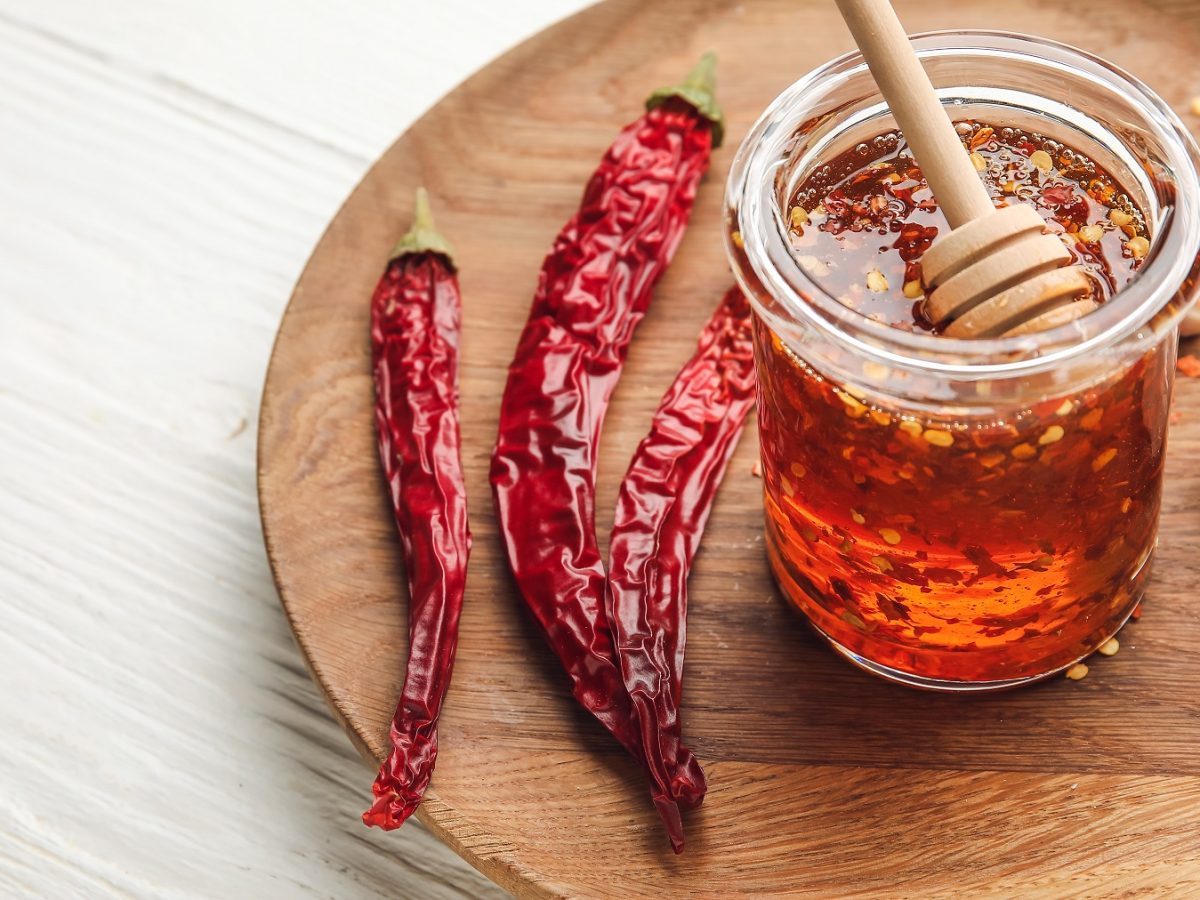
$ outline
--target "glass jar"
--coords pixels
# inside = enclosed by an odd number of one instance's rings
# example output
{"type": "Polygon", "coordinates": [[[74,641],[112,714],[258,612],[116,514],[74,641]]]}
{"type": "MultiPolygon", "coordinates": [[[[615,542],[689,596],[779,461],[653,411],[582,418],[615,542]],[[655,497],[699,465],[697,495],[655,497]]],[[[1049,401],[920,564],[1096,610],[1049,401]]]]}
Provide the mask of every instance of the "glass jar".
{"type": "Polygon", "coordinates": [[[784,594],[841,653],[868,670],[905,684],[951,691],[1013,687],[1060,671],[1089,654],[1119,630],[1141,599],[1155,546],[1179,320],[1196,298],[1200,228],[1198,149],[1174,114],[1145,85],[1094,56],[1055,42],[1005,33],[959,31],[920,35],[912,41],[951,117],[1020,128],[1072,146],[1108,171],[1146,216],[1152,248],[1131,282],[1105,306],[1072,324],[1028,336],[966,341],[891,328],[842,305],[798,264],[787,237],[786,206],[798,183],[838,154],[897,127],[860,55],[852,52],[814,71],[790,87],[768,108],[740,147],[728,182],[726,246],[739,282],[753,302],[756,318],[760,432],[769,561],[784,594]]]}

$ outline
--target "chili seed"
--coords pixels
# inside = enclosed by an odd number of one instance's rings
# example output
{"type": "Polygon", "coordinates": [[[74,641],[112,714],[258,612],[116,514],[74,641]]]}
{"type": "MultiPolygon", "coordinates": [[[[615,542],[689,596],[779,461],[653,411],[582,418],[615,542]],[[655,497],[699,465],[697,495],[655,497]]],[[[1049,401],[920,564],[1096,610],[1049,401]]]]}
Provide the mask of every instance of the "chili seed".
{"type": "Polygon", "coordinates": [[[799,228],[806,224],[810,221],[807,211],[802,207],[794,207],[791,211],[790,216],[790,220],[792,227],[799,228]]]}
{"type": "Polygon", "coordinates": [[[1021,443],[1012,449],[1011,453],[1014,458],[1020,460],[1025,460],[1030,459],[1037,455],[1037,450],[1031,445],[1027,443],[1021,443]]]}
{"type": "Polygon", "coordinates": [[[854,627],[860,630],[865,630],[866,626],[862,619],[848,610],[843,612],[842,619],[853,627],[854,627]]]}
{"type": "Polygon", "coordinates": [[[1061,440],[1065,433],[1063,426],[1057,425],[1050,425],[1039,438],[1038,442],[1041,446],[1055,443],[1061,440]]]}
{"type": "Polygon", "coordinates": [[[1056,410],[1056,415],[1061,416],[1069,415],[1073,409],[1073,404],[1071,400],[1067,398],[1056,410]]]}
{"type": "Polygon", "coordinates": [[[894,567],[890,561],[886,557],[880,556],[875,556],[871,558],[872,564],[876,566],[881,572],[886,572],[893,571],[894,567]]]}
{"type": "Polygon", "coordinates": [[[890,375],[890,371],[889,367],[883,365],[872,361],[865,361],[862,366],[862,371],[864,375],[873,380],[881,380],[885,379],[890,375]]]}
{"type": "Polygon", "coordinates": [[[1127,497],[1122,500],[1120,508],[1121,513],[1124,514],[1128,512],[1131,507],[1132,503],[1131,498],[1127,497]]]}
{"type": "Polygon", "coordinates": [[[1086,664],[1080,662],[1070,667],[1066,672],[1066,677],[1071,680],[1078,681],[1087,676],[1089,670],[1086,664]]]}
{"type": "Polygon", "coordinates": [[[998,452],[992,452],[980,458],[980,463],[986,468],[993,468],[1003,462],[1005,458],[1005,454],[998,452]]]}
{"type": "Polygon", "coordinates": [[[1133,216],[1121,208],[1114,208],[1108,211],[1108,217],[1111,222],[1118,227],[1131,224],[1133,220],[1133,216]]]}
{"type": "Polygon", "coordinates": [[[868,409],[861,401],[848,393],[839,391],[838,396],[846,406],[846,414],[852,418],[859,418],[867,413],[868,409]]]}
{"type": "Polygon", "coordinates": [[[901,430],[914,436],[921,435],[924,430],[922,426],[917,422],[910,420],[902,420],[898,426],[901,430]]]}
{"type": "Polygon", "coordinates": [[[894,529],[885,527],[878,530],[879,535],[889,544],[896,545],[900,543],[902,539],[901,533],[894,529]]]}
{"type": "Polygon", "coordinates": [[[814,256],[807,255],[797,257],[797,261],[807,273],[814,277],[824,277],[830,273],[830,267],[828,264],[814,256]]]}
{"type": "Polygon", "coordinates": [[[1091,431],[1097,429],[1103,417],[1104,411],[1102,408],[1097,408],[1090,411],[1082,417],[1079,424],[1083,429],[1091,431]]]}
{"type": "Polygon", "coordinates": [[[1080,239],[1088,243],[1095,243],[1099,241],[1103,238],[1104,231],[1103,227],[1097,224],[1092,224],[1080,228],[1078,232],[1080,239]]]}
{"type": "Polygon", "coordinates": [[[906,298],[911,299],[918,299],[924,296],[924,289],[922,283],[915,279],[910,281],[905,282],[903,286],[903,293],[906,298]]]}
{"type": "Polygon", "coordinates": [[[977,152],[972,152],[970,155],[971,162],[976,170],[982,172],[987,168],[987,163],[983,156],[977,152]]]}
{"type": "Polygon", "coordinates": [[[739,249],[743,249],[745,245],[744,240],[739,230],[731,233],[731,239],[734,245],[739,249]]]}
{"type": "Polygon", "coordinates": [[[1190,110],[1193,115],[1200,115],[1200,96],[1192,98],[1190,102],[1190,110]]]}
{"type": "Polygon", "coordinates": [[[1107,641],[1098,648],[1098,652],[1105,657],[1110,657],[1116,655],[1120,648],[1119,640],[1114,636],[1107,641]]]}
{"type": "Polygon", "coordinates": [[[791,496],[794,495],[795,490],[794,486],[786,476],[781,476],[780,480],[782,489],[787,496],[791,496]]]}
{"type": "Polygon", "coordinates": [[[790,471],[798,478],[804,478],[807,473],[806,467],[799,463],[792,463],[790,466],[790,471]]]}
{"type": "Polygon", "coordinates": [[[850,512],[852,520],[857,524],[865,524],[865,517],[855,509],[851,508],[850,512]]]}
{"type": "Polygon", "coordinates": [[[1102,469],[1116,456],[1118,452],[1116,448],[1108,448],[1092,460],[1092,468],[1094,472],[1098,472],[1102,469]]]}
{"type": "Polygon", "coordinates": [[[1043,150],[1037,150],[1030,155],[1029,159],[1032,164],[1043,173],[1048,173],[1053,166],[1053,162],[1049,154],[1043,150]]]}
{"type": "Polygon", "coordinates": [[[1143,237],[1139,236],[1130,239],[1125,245],[1134,259],[1143,259],[1149,251],[1149,241],[1143,237]]]}
{"type": "Polygon", "coordinates": [[[884,275],[877,270],[871,270],[866,277],[866,284],[869,290],[876,293],[881,293],[888,290],[888,283],[884,275]]]}
{"type": "Polygon", "coordinates": [[[888,426],[891,422],[891,416],[888,414],[879,410],[871,410],[870,415],[871,419],[877,424],[881,426],[888,426]]]}
{"type": "Polygon", "coordinates": [[[943,430],[933,429],[928,429],[923,432],[923,437],[929,443],[941,447],[949,447],[953,445],[954,441],[953,435],[949,432],[943,430]]]}

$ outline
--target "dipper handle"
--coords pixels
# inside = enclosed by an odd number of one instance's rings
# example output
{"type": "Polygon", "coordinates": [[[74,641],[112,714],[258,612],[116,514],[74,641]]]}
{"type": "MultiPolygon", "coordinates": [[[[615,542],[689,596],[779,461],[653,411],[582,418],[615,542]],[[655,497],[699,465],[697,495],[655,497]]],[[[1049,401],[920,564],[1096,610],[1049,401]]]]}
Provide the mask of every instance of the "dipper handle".
{"type": "Polygon", "coordinates": [[[922,258],[922,279],[926,290],[925,313],[947,338],[980,338],[1023,334],[1067,323],[1096,309],[1096,302],[1089,297],[1091,283],[1081,268],[1069,266],[1071,255],[1057,237],[1045,233],[1042,218],[1033,208],[1021,205],[996,208],[954,129],[888,0],[836,0],[838,7],[952,230],[936,240],[922,258]]]}
{"type": "Polygon", "coordinates": [[[910,43],[908,37],[888,0],[836,0],[839,9],[927,180],[952,229],[994,211],[994,206],[938,98],[930,81],[910,43]]]}

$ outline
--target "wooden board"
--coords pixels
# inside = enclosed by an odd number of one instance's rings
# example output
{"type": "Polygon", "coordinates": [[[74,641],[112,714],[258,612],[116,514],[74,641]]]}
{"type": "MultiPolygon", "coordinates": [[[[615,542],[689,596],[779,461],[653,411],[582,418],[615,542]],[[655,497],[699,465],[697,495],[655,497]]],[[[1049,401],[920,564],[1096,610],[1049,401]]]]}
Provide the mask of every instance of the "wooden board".
{"type": "MultiPolygon", "coordinates": [[[[572,702],[556,663],[521,608],[501,560],[486,477],[504,376],[544,254],[604,148],[652,87],[674,81],[706,47],[721,54],[719,96],[728,113],[730,142],[717,153],[690,231],[636,340],[604,434],[599,507],[601,533],[606,533],[619,478],[663,391],[729,279],[718,236],[723,180],[739,138],[774,95],[803,72],[850,46],[830,3],[795,0],[610,0],[543,33],[494,63],[453,92],[389,150],[349,198],[315,251],[283,321],[265,390],[260,433],[260,496],[268,547],[280,592],[302,649],[345,729],[368,756],[382,755],[406,646],[404,579],[373,446],[367,331],[368,296],[388,251],[408,220],[413,186],[429,186],[441,226],[458,247],[464,294],[464,436],[475,544],[455,680],[442,723],[442,756],[420,817],[475,865],[513,892],[533,896],[780,894],[937,896],[977,890],[996,894],[1127,895],[1158,891],[1200,892],[1200,635],[1195,596],[1200,490],[1200,384],[1183,383],[1176,398],[1183,417],[1172,436],[1160,553],[1143,620],[1125,631],[1120,655],[1096,662],[1089,678],[985,697],[933,696],[882,683],[836,659],[783,603],[769,578],[762,550],[760,484],[750,473],[757,441],[747,432],[726,479],[692,579],[684,712],[686,737],[707,769],[711,789],[704,807],[687,820],[689,849],[672,858],[635,769],[609,737],[572,702]]],[[[899,3],[910,30],[999,25],[1075,42],[1143,76],[1180,110],[1200,87],[1200,38],[1193,3],[1092,2],[1086,6],[974,0],[957,4],[899,3]]]]}

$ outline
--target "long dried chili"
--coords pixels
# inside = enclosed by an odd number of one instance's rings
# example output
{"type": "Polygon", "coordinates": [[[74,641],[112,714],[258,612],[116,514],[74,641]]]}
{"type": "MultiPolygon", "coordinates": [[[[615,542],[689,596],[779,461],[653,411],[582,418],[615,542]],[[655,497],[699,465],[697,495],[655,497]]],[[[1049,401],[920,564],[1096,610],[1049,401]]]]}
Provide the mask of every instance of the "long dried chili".
{"type": "MultiPolygon", "coordinates": [[[[595,534],[594,507],[597,446],[609,399],[619,377],[634,330],[647,308],[653,286],[676,250],[689,219],[698,185],[721,134],[721,116],[713,98],[715,56],[706,54],[681,87],[656,92],[648,102],[648,112],[620,132],[586,187],[579,210],[562,230],[543,265],[532,308],[509,370],[491,472],[497,515],[510,566],[525,601],[571,679],[575,696],[642,764],[646,763],[633,709],[616,663],[604,600],[606,577],[595,534]]],[[[696,760],[686,752],[661,764],[671,772],[672,794],[655,788],[655,803],[677,848],[683,842],[677,802],[691,807],[702,799],[706,784],[696,760]]]]}
{"type": "Polygon", "coordinates": [[[409,652],[404,683],[390,731],[391,749],[372,787],[376,800],[362,818],[366,824],[387,829],[399,827],[418,806],[431,777],[437,753],[437,724],[453,667],[471,538],[468,525],[465,484],[461,464],[457,375],[462,301],[448,243],[434,229],[425,191],[418,190],[413,229],[399,242],[371,300],[371,332],[378,446],[402,547],[409,589],[409,652]]]}
{"type": "Polygon", "coordinates": [[[607,609],[622,677],[636,714],[651,776],[664,792],[674,792],[667,782],[673,775],[661,762],[684,756],[679,715],[685,643],[688,575],[719,484],[756,395],[750,305],[738,287],[729,290],[702,332],[695,355],[682,367],[660,404],[647,437],[640,443],[621,485],[610,544],[607,609]]]}

